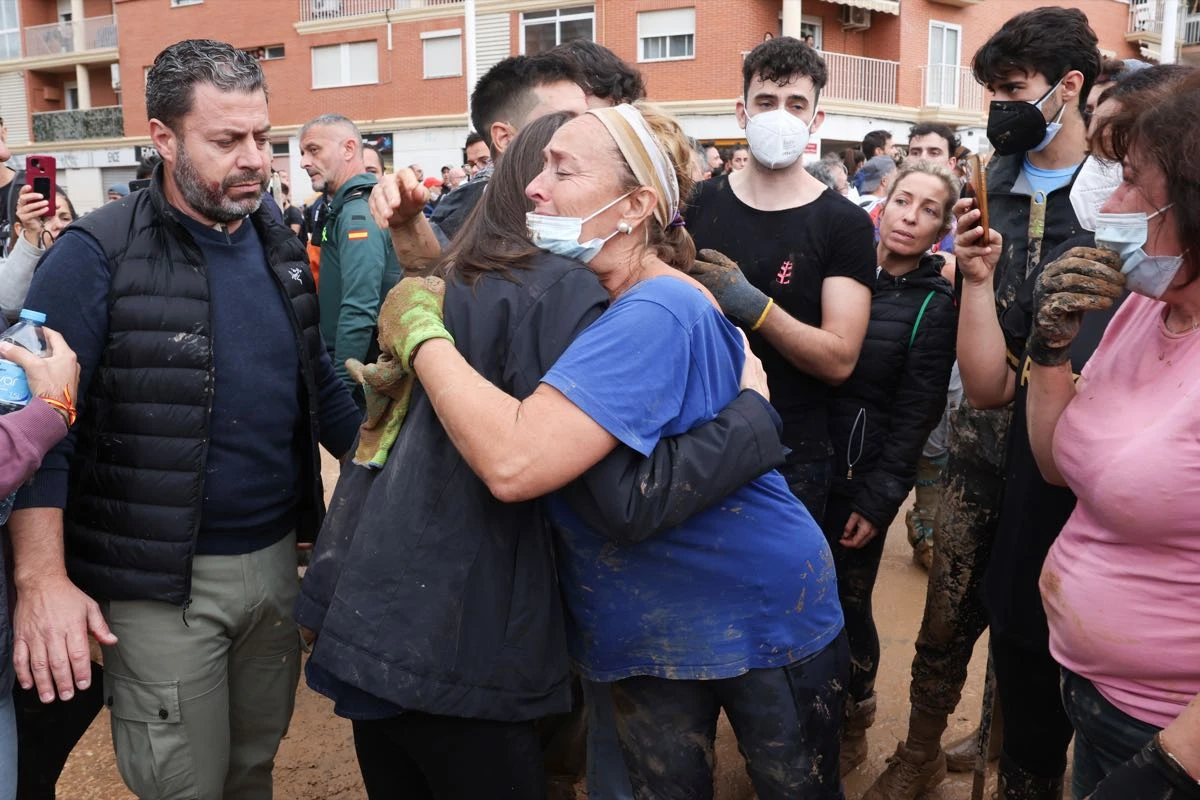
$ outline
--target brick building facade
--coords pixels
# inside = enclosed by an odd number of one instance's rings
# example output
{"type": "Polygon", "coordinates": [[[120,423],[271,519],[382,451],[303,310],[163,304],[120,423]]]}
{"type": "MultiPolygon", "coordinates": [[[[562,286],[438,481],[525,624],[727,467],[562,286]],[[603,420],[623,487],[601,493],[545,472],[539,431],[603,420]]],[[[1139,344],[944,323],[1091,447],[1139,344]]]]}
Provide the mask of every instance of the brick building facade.
{"type": "MultiPolygon", "coordinates": [[[[443,164],[459,164],[467,127],[468,83],[506,55],[538,50],[579,35],[593,38],[642,71],[651,97],[679,117],[687,132],[701,140],[728,143],[743,138],[733,116],[734,99],[741,93],[741,59],[768,34],[810,32],[826,59],[831,79],[820,103],[827,117],[811,156],[860,142],[866,131],[886,127],[903,143],[911,122],[941,120],[961,129],[968,148],[987,147],[982,129],[987,99],[968,71],[972,53],[1007,17],[1042,3],[1011,0],[593,0],[253,0],[0,0],[0,20],[15,20],[16,28],[0,29],[0,105],[15,153],[50,152],[59,157],[61,178],[83,210],[99,204],[106,184],[128,179],[146,138],[144,74],[160,49],[183,37],[212,37],[252,51],[260,57],[269,83],[276,166],[290,173],[298,198],[310,188],[300,167],[296,132],[305,119],[335,111],[356,120],[369,138],[383,146],[387,164],[419,163],[431,175],[443,164]]],[[[1135,57],[1140,44],[1129,0],[1074,0],[1088,15],[1106,54],[1135,57]]]]}

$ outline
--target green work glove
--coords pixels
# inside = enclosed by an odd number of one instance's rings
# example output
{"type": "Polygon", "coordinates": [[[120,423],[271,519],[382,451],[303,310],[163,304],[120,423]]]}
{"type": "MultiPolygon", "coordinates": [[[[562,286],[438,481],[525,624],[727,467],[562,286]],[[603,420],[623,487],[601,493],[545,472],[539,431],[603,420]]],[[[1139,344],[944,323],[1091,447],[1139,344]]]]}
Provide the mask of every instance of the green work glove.
{"type": "Polygon", "coordinates": [[[356,465],[382,469],[398,436],[409,407],[415,376],[387,353],[382,353],[375,364],[364,365],[353,358],[346,361],[348,373],[363,387],[366,400],[366,416],[360,428],[359,441],[353,460],[356,465]]]}
{"type": "Polygon", "coordinates": [[[1038,277],[1034,293],[1035,319],[1028,346],[1029,356],[1033,362],[1042,366],[1056,366],[1069,361],[1069,349],[1080,328],[1084,312],[1108,309],[1124,290],[1125,278],[1120,272],[1121,264],[1118,254],[1110,250],[1090,247],[1074,247],[1048,266],[1038,277]]]}
{"type": "Polygon", "coordinates": [[[757,330],[765,319],[772,300],[748,281],[737,264],[719,252],[711,249],[700,250],[697,259],[688,273],[711,292],[725,314],[750,330],[757,330]]]}
{"type": "Polygon", "coordinates": [[[402,280],[390,290],[380,310],[379,319],[379,341],[382,351],[393,355],[403,370],[411,370],[412,359],[419,346],[430,339],[439,338],[454,342],[453,337],[445,327],[442,320],[445,285],[442,279],[435,277],[410,277],[402,280]]]}

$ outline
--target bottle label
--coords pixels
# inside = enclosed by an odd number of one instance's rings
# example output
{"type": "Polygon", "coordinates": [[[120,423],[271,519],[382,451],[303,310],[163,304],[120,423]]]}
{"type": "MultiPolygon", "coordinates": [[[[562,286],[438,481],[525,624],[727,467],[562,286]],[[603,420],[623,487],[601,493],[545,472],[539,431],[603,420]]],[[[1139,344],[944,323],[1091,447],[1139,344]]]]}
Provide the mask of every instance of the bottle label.
{"type": "Polygon", "coordinates": [[[31,399],[29,388],[25,372],[20,366],[7,360],[0,359],[0,402],[21,405],[27,404],[31,399]]]}

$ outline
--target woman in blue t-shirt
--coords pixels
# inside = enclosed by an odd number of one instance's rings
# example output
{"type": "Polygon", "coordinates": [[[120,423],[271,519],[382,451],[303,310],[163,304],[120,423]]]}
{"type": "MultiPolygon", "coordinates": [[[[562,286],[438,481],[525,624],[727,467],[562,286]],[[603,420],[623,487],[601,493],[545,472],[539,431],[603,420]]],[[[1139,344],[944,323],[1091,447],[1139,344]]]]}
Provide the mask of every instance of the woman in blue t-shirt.
{"type": "MultiPolygon", "coordinates": [[[[584,678],[610,686],[624,756],[638,794],[704,798],[712,793],[712,748],[718,714],[723,708],[735,729],[759,798],[841,798],[837,737],[849,664],[832,558],[820,530],[777,472],[769,472],[682,524],[639,542],[620,543],[601,537],[553,497],[547,503],[558,534],[559,572],[568,609],[571,656],[584,678]]],[[[405,320],[411,335],[400,356],[410,360],[455,446],[498,498],[512,502],[546,495],[565,485],[621,443],[645,454],[661,439],[703,424],[740,391],[744,371],[765,385],[741,333],[724,318],[706,290],[681,271],[694,261],[694,248],[679,219],[679,199],[690,187],[688,141],[674,121],[651,110],[627,105],[591,111],[561,127],[545,150],[545,169],[526,189],[536,208],[527,218],[532,241],[541,248],[589,263],[613,301],[608,310],[570,345],[530,397],[520,402],[483,379],[436,330],[436,315],[415,305],[405,320]]],[[[713,453],[712,470],[721,470],[721,453],[713,453]]]]}

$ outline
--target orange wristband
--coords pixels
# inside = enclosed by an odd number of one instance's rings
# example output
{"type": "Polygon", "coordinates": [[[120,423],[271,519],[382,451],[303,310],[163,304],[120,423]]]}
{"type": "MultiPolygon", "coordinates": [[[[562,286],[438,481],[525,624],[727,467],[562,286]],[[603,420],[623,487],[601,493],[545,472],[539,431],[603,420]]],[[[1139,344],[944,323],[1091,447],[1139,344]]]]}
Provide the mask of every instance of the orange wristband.
{"type": "Polygon", "coordinates": [[[53,408],[63,414],[68,428],[74,425],[77,418],[77,410],[73,402],[69,388],[64,385],[63,392],[64,401],[50,396],[42,395],[41,399],[53,408]]]}

